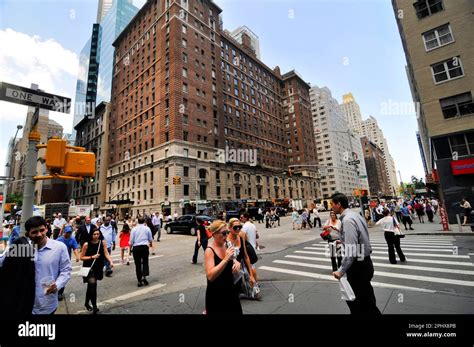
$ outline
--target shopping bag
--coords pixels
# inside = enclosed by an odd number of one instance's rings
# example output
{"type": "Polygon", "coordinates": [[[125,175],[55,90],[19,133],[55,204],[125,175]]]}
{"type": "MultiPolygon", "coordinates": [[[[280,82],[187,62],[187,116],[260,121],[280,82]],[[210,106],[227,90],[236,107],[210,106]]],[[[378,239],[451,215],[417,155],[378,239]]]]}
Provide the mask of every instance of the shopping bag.
{"type": "Polygon", "coordinates": [[[86,277],[88,276],[90,271],[91,271],[91,267],[86,267],[82,266],[78,273],[79,278],[80,277],[86,277]]]}
{"type": "Polygon", "coordinates": [[[341,294],[342,294],[341,299],[347,301],[354,301],[355,299],[355,295],[349,282],[348,282],[346,274],[344,274],[344,276],[339,279],[339,283],[341,294]]]}

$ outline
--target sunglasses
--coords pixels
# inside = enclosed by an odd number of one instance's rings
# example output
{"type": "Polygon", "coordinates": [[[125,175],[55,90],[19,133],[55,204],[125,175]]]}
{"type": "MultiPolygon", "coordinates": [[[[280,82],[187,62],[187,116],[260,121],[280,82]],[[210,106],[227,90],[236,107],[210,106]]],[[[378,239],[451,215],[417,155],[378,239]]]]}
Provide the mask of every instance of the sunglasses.
{"type": "Polygon", "coordinates": [[[224,231],[217,233],[220,234],[224,236],[228,235],[230,233],[227,231],[224,231]]]}
{"type": "Polygon", "coordinates": [[[235,230],[241,230],[242,228],[242,226],[240,225],[236,226],[233,226],[232,229],[235,230]]]}

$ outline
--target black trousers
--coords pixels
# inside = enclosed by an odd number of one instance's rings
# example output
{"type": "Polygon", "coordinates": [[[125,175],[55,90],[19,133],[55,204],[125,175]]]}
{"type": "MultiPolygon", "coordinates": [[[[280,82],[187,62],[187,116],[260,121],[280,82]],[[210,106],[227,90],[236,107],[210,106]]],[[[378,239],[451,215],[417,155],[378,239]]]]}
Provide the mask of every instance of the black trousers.
{"type": "Polygon", "coordinates": [[[320,217],[314,217],[314,219],[313,224],[315,228],[316,226],[316,222],[318,222],[320,228],[322,226],[320,217]]]}
{"type": "Polygon", "coordinates": [[[138,282],[141,282],[144,277],[149,276],[149,249],[148,245],[141,245],[139,246],[134,246],[133,249],[133,256],[135,264],[136,270],[136,275],[138,282]]]}
{"type": "MultiPolygon", "coordinates": [[[[196,238],[194,254],[192,260],[193,263],[197,263],[197,261],[199,250],[198,241],[196,238]]],[[[202,240],[202,237],[201,239],[201,246],[203,249],[203,251],[205,251],[207,247],[208,243],[208,239],[202,240]]]]}
{"type": "Polygon", "coordinates": [[[399,257],[402,262],[406,260],[400,246],[400,238],[398,237],[392,232],[385,231],[384,234],[385,239],[387,243],[388,249],[389,259],[390,263],[395,264],[397,263],[395,255],[395,249],[399,257]]]}
{"type": "Polygon", "coordinates": [[[337,271],[337,269],[341,266],[342,260],[341,250],[341,246],[338,247],[333,245],[329,240],[328,243],[330,248],[331,262],[333,271],[337,271]],[[337,263],[336,261],[337,258],[337,263]]]}
{"type": "Polygon", "coordinates": [[[376,300],[373,288],[370,282],[373,276],[374,272],[373,264],[369,256],[362,261],[355,259],[351,266],[347,272],[347,279],[351,286],[356,297],[354,301],[346,301],[352,315],[377,315],[381,314],[376,305],[376,300]]]}

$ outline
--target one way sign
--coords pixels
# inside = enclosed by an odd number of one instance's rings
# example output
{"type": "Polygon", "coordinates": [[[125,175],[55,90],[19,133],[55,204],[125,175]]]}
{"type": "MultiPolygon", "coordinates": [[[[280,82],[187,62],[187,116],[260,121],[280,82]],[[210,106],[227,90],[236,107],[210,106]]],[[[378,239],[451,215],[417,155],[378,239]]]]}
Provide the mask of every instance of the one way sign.
{"type": "Polygon", "coordinates": [[[15,103],[49,110],[57,112],[70,113],[71,99],[66,97],[51,94],[36,90],[15,85],[0,81],[0,100],[11,102],[15,103]]]}

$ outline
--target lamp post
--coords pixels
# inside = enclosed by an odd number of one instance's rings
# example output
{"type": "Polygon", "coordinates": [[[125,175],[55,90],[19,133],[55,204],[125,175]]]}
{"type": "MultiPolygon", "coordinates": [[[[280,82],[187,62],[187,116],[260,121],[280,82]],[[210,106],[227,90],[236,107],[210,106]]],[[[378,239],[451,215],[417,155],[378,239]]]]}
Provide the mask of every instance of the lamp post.
{"type": "Polygon", "coordinates": [[[13,158],[13,152],[15,145],[16,138],[18,133],[23,127],[22,125],[17,125],[17,129],[14,137],[11,143],[10,149],[11,157],[6,159],[10,161],[6,163],[6,178],[7,178],[4,183],[3,198],[3,202],[0,209],[0,221],[3,225],[4,211],[4,205],[5,207],[8,191],[8,186],[11,179],[11,173],[12,175],[11,169],[13,158]]]}

